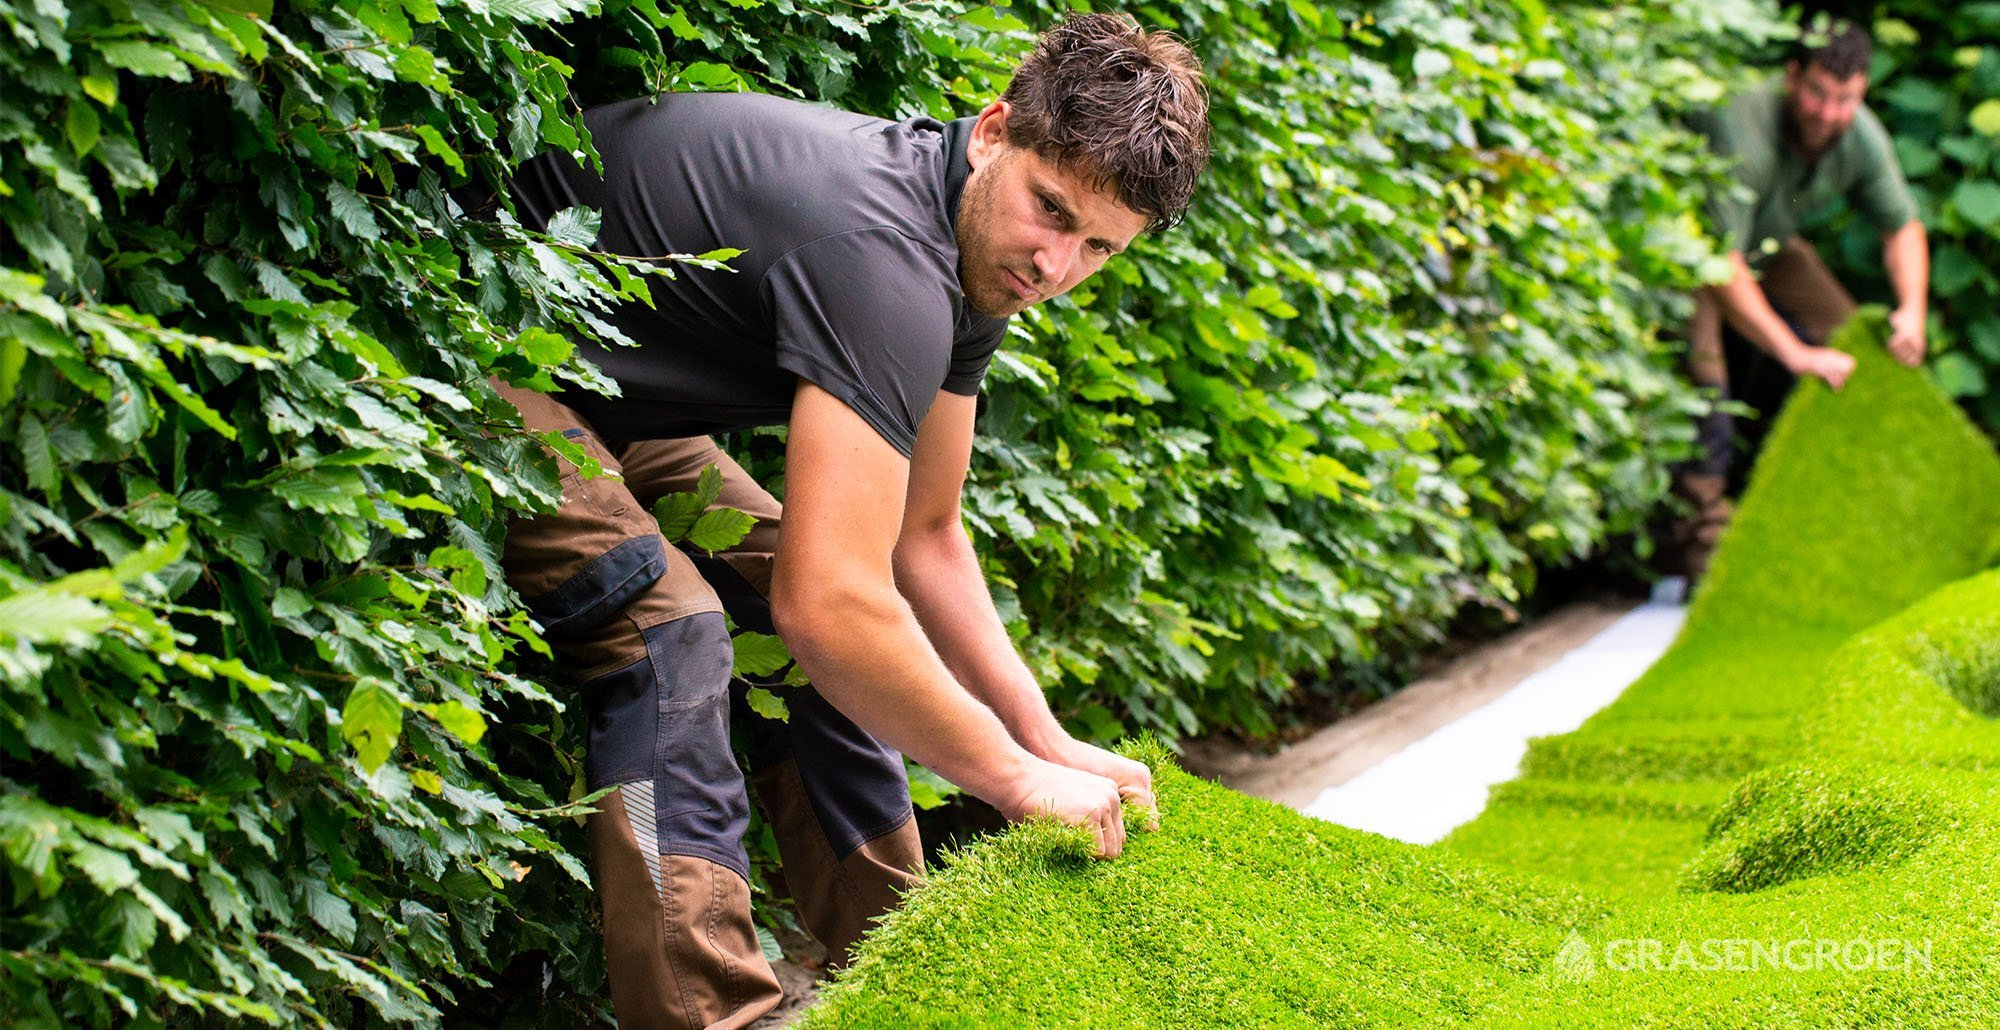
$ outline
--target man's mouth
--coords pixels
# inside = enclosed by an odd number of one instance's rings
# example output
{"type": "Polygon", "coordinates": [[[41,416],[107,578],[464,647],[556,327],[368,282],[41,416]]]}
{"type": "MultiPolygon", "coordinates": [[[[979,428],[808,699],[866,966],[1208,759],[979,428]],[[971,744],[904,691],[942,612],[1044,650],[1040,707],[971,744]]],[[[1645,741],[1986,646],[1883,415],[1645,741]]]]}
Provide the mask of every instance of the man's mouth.
{"type": "Polygon", "coordinates": [[[1003,273],[1012,289],[1024,300],[1033,301],[1039,299],[1041,293],[1031,286],[1025,279],[1009,270],[1003,269],[1003,273]]]}

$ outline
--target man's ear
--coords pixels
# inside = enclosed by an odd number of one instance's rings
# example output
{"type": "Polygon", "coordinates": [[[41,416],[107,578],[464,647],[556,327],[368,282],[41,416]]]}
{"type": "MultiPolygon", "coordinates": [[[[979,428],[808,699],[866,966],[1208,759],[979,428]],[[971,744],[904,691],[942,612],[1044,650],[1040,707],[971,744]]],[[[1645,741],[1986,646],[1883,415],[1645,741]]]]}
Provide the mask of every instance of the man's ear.
{"type": "Polygon", "coordinates": [[[1012,107],[1004,100],[996,100],[980,112],[977,117],[967,144],[967,158],[970,168],[977,170],[998,156],[1006,146],[1006,125],[1012,107]]]}
{"type": "Polygon", "coordinates": [[[1802,69],[1799,60],[1793,59],[1787,61],[1784,67],[1784,79],[1788,91],[1796,86],[1802,69]]]}

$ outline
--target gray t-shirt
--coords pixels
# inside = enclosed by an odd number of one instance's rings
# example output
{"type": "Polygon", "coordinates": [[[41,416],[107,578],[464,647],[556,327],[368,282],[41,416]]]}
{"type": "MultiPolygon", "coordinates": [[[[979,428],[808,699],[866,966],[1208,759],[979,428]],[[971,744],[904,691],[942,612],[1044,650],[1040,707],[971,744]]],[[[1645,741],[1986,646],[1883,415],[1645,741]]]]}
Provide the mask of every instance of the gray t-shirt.
{"type": "Polygon", "coordinates": [[[571,389],[560,397],[615,441],[684,437],[788,421],[797,377],[806,379],[842,400],[907,457],[938,389],[974,396],[1007,323],[972,312],[961,295],[955,227],[971,119],[945,124],[922,117],[898,123],[758,94],[670,94],[594,108],[583,116],[605,168],[599,177],[565,155],[547,154],[523,165],[511,186],[524,223],[538,228],[563,207],[587,206],[603,213],[598,249],[639,258],[740,247],[729,272],[678,266],[675,280],[652,279],[653,307],[626,302],[609,318],[637,347],[585,345],[581,351],[624,389],[619,399],[571,389]]]}

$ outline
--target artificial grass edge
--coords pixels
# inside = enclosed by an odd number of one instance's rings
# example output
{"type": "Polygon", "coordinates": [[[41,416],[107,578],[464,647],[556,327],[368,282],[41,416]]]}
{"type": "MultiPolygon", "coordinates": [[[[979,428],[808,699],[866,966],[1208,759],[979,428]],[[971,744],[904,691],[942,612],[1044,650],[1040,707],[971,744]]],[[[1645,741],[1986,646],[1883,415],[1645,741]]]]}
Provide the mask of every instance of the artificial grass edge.
{"type": "Polygon", "coordinates": [[[1976,944],[2000,934],[2000,899],[1986,874],[1999,860],[2000,801],[1989,779],[2000,761],[2000,572],[1986,573],[2000,520],[2000,461],[1960,413],[1915,373],[1892,367],[1879,352],[1882,312],[1867,310],[1835,338],[1860,364],[1846,394],[1806,387],[1778,418],[1759,469],[1673,652],[1613,706],[1574,734],[1537,743],[1526,777],[1498,789],[1494,806],[1444,847],[1419,848],[1328,825],[1187,777],[1156,741],[1130,750],[1156,769],[1164,829],[1132,835],[1126,858],[1088,862],[1089,834],[1041,823],[1014,828],[956,853],[861,945],[856,961],[829,989],[804,1026],[1213,1026],[1436,1022],[1710,1025],[1718,1022],[1973,1025],[2000,1006],[2000,966],[1976,944]],[[1905,970],[1615,968],[1606,961],[1619,942],[1818,941],[1828,932],[1927,942],[1921,976],[1905,970]],[[1871,451],[1861,427],[1873,416],[1895,445],[1871,451]],[[1624,867],[1600,854],[1564,864],[1563,851],[1627,851],[1624,867]],[[1800,519],[1826,532],[1800,537],[1800,519]]]}

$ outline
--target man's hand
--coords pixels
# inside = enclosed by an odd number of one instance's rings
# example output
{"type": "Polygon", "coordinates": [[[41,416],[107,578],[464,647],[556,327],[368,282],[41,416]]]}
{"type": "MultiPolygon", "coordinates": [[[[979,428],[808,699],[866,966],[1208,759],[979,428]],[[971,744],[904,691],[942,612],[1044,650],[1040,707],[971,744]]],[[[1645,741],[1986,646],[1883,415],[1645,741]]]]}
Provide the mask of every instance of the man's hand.
{"type": "Polygon", "coordinates": [[[1841,351],[1826,347],[1806,345],[1793,352],[1786,362],[1786,366],[1794,375],[1802,377],[1809,375],[1822,379],[1835,391],[1841,390],[1854,369],[1856,363],[1854,357],[1841,351]]]}
{"type": "Polygon", "coordinates": [[[1150,831],[1158,830],[1158,808],[1153,791],[1150,770],[1144,764],[1071,738],[1067,738],[1051,748],[1045,757],[1064,765],[1110,779],[1117,785],[1120,797],[1152,813],[1145,828],[1150,831]]]}
{"type": "Polygon", "coordinates": [[[1126,837],[1121,809],[1119,785],[1104,777],[1049,761],[1035,760],[1013,800],[997,807],[1009,821],[1017,821],[1040,814],[1052,815],[1065,824],[1088,826],[1096,838],[1096,858],[1115,858],[1122,850],[1126,837]]]}
{"type": "Polygon", "coordinates": [[[1888,351],[1895,360],[1909,367],[1916,367],[1921,363],[1926,351],[1926,327],[1927,313],[1921,305],[1905,305],[1894,310],[1890,316],[1891,333],[1886,345],[1888,351]]]}

